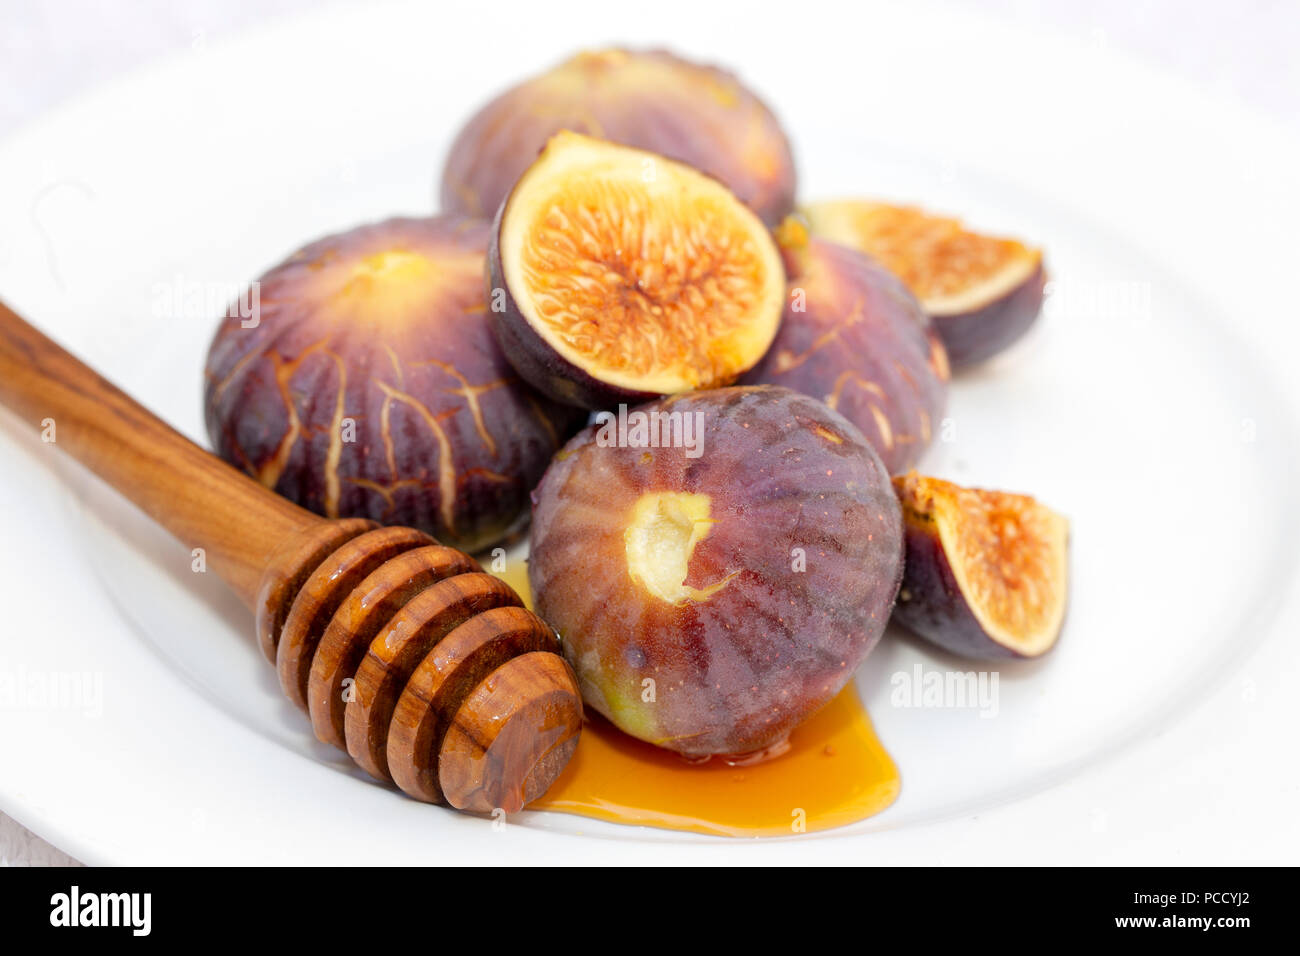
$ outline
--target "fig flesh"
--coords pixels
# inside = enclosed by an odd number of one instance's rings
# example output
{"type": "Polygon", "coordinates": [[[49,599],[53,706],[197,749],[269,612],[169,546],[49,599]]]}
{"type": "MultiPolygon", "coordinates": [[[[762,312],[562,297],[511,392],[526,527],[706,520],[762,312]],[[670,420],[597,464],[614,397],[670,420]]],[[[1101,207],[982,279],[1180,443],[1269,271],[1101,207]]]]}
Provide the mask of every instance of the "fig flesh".
{"type": "Polygon", "coordinates": [[[608,417],[582,431],[557,456],[536,492],[528,574],[537,612],[556,627],[588,704],[632,736],[687,755],[748,754],[779,746],[791,730],[839,691],[882,634],[901,576],[902,544],[899,506],[879,458],[854,425],[819,402],[786,389],[761,385],[691,393],[639,406],[616,423],[608,417]],[[674,445],[651,416],[668,416],[696,440],[674,445]],[[651,423],[638,440],[636,415],[651,423]]]}
{"type": "Polygon", "coordinates": [[[913,472],[893,479],[902,507],[906,545],[904,580],[894,612],[894,619],[922,637],[955,654],[977,659],[1040,657],[1055,645],[1064,621],[1068,587],[1068,521],[1026,495],[967,488],[913,472]]]}
{"type": "Polygon", "coordinates": [[[954,368],[969,367],[1006,349],[1030,329],[1042,309],[1046,280],[1041,251],[1014,239],[992,237],[967,230],[958,219],[932,215],[915,208],[851,200],[815,203],[803,210],[815,234],[848,245],[875,257],[905,282],[933,319],[954,368]]]}
{"type": "Polygon", "coordinates": [[[762,361],[741,380],[746,384],[771,384],[789,387],[819,399],[854,423],[873,445],[891,474],[905,470],[919,459],[939,425],[946,403],[949,374],[945,350],[916,300],[893,274],[865,255],[842,245],[810,237],[793,218],[778,231],[792,273],[781,328],[773,345],[762,361]]]}
{"type": "Polygon", "coordinates": [[[661,51],[605,50],[581,53],[550,70],[512,88],[483,107],[458,134],[448,154],[441,182],[442,209],[491,219],[510,189],[552,135],[566,129],[671,157],[719,179],[769,224],[775,224],[794,208],[795,170],[789,142],[770,109],[730,73],[661,51]]]}
{"type": "Polygon", "coordinates": [[[782,310],[785,278],[780,254],[767,227],[718,182],[688,167],[652,154],[563,131],[551,139],[536,162],[525,172],[498,213],[489,251],[492,328],[505,354],[524,379],[555,400],[592,409],[729,384],[763,356],[776,333],[782,310]]]}
{"type": "Polygon", "coordinates": [[[254,322],[237,317],[223,319],[210,346],[205,371],[205,422],[218,455],[294,501],[327,517],[360,517],[419,528],[465,551],[489,547],[527,519],[528,494],[576,423],[574,412],[533,392],[518,378],[498,348],[489,330],[483,276],[489,224],[456,216],[427,219],[392,219],[312,242],[256,282],[260,305],[254,322]]]}

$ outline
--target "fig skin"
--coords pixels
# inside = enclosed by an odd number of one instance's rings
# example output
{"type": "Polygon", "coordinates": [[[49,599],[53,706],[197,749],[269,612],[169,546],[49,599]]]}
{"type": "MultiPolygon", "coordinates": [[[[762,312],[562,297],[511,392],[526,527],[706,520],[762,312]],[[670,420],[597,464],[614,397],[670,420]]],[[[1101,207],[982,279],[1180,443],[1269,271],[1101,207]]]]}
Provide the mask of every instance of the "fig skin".
{"type": "Polygon", "coordinates": [[[218,455],[289,499],[327,517],[359,517],[420,528],[444,542],[471,552],[491,546],[527,522],[528,495],[556,450],[579,423],[572,410],[548,401],[519,381],[489,332],[483,276],[489,224],[457,216],[396,218],[326,237],[300,250],[258,279],[260,313],[256,326],[243,329],[239,317],[223,319],[210,346],[205,369],[205,418],[210,439],[218,455]]]}
{"type": "MultiPolygon", "coordinates": [[[[504,354],[523,379],[554,400],[591,410],[636,404],[681,391],[730,385],[768,350],[779,326],[785,261],[772,236],[759,219],[719,182],[665,157],[564,131],[553,137],[497,210],[488,249],[488,284],[492,330],[504,354]],[[620,186],[630,177],[639,184],[646,163],[656,163],[657,177],[674,179],[677,188],[667,191],[672,200],[706,195],[731,231],[731,251],[709,257],[660,239],[663,255],[674,263],[658,269],[662,287],[642,282],[641,260],[629,263],[627,230],[612,236],[623,247],[616,252],[585,235],[563,237],[574,244],[575,273],[601,277],[601,295],[611,298],[609,276],[615,277],[616,308],[633,301],[643,320],[649,310],[668,314],[649,321],[658,331],[649,348],[655,350],[674,335],[689,337],[711,360],[716,353],[746,359],[724,375],[706,378],[709,367],[691,365],[701,352],[688,350],[680,365],[655,368],[660,387],[652,390],[619,383],[614,378],[638,378],[615,368],[600,369],[598,356],[565,356],[535,328],[520,300],[533,290],[512,288],[504,250],[523,257],[523,235],[512,245],[507,237],[512,214],[528,224],[539,194],[548,195],[558,181],[580,189],[590,184],[589,169],[601,169],[600,178],[620,186]],[[743,319],[709,338],[704,320],[692,312],[686,322],[675,325],[671,317],[692,295],[716,316],[730,308],[743,319]],[[727,292],[738,261],[756,269],[741,293],[727,292]],[[744,309],[738,305],[746,292],[753,298],[744,309]],[[700,374],[679,375],[680,367],[700,374]],[[578,363],[587,360],[592,371],[578,363]]],[[[584,315],[589,324],[625,339],[629,333],[617,325],[622,314],[590,309],[584,315]]],[[[676,210],[660,233],[691,239],[693,206],[676,210]]],[[[586,207],[586,215],[606,222],[612,217],[604,205],[586,207]]],[[[662,193],[636,194],[633,200],[652,205],[662,193]]],[[[703,241],[721,249],[717,232],[707,231],[703,241]]],[[[612,202],[602,194],[596,202],[612,202]]],[[[716,227],[717,218],[705,220],[716,227]]]]}
{"type": "MultiPolygon", "coordinates": [[[[929,498],[970,492],[953,484],[913,473],[892,479],[902,504],[905,550],[904,577],[892,619],[924,639],[960,657],[978,660],[1021,659],[1041,656],[1054,647],[1063,625],[1066,603],[1064,573],[1067,526],[1064,520],[1023,496],[1005,495],[1007,499],[1031,502],[1031,506],[1041,510],[1058,531],[1062,576],[1058,615],[1042,634],[1009,636],[983,624],[954,567],[955,558],[946,543],[929,498]]],[[[971,573],[979,573],[982,565],[990,575],[1000,563],[997,554],[981,553],[971,573]]],[[[1049,590],[1040,580],[1040,592],[1049,590]]]]}
{"type": "Polygon", "coordinates": [[[968,368],[985,361],[1006,350],[1028,332],[1041,313],[1046,290],[1046,273],[1041,262],[1028,279],[986,305],[968,311],[949,314],[931,313],[934,327],[944,342],[953,367],[958,369],[968,368]]]}
{"type": "Polygon", "coordinates": [[[854,423],[870,441],[891,474],[903,472],[917,462],[931,441],[946,408],[949,374],[946,350],[917,301],[899,279],[870,257],[840,244],[808,236],[802,225],[791,219],[779,232],[791,277],[780,332],[764,359],[740,380],[744,384],[771,384],[789,387],[819,399],[854,423]]]}
{"type": "Polygon", "coordinates": [[[1046,283],[1042,251],[1013,239],[998,238],[969,231],[960,221],[910,207],[863,200],[838,200],[811,203],[802,209],[814,235],[849,246],[874,257],[900,277],[920,301],[946,347],[953,370],[974,366],[1009,348],[1026,333],[1042,312],[1046,283]],[[1004,270],[1001,283],[981,290],[978,282],[989,277],[989,269],[1004,270]],[[958,283],[958,292],[951,291],[953,282],[958,283]]]}
{"type": "Polygon", "coordinates": [[[700,454],[689,458],[686,448],[603,447],[598,426],[587,427],[558,454],[535,493],[529,572],[537,612],[556,627],[588,704],[632,736],[689,756],[754,753],[780,746],[790,731],[838,692],[882,635],[902,575],[901,513],[882,463],[853,424],[815,400],[783,388],[760,386],[702,391],[653,402],[633,411],[703,413],[700,454]],[[644,504],[659,499],[681,504],[702,536],[690,546],[637,550],[644,504]],[[646,562],[643,554],[686,556],[684,564],[646,562]],[[676,569],[652,588],[645,568],[676,569]]]}
{"type": "Polygon", "coordinates": [[[499,95],[476,113],[459,132],[449,151],[440,184],[442,209],[489,219],[553,133],[566,129],[653,152],[681,161],[722,181],[770,226],[778,222],[793,209],[796,184],[794,160],[787,137],[771,110],[732,74],[716,67],[692,62],[664,50],[611,49],[581,53],[499,95]]]}

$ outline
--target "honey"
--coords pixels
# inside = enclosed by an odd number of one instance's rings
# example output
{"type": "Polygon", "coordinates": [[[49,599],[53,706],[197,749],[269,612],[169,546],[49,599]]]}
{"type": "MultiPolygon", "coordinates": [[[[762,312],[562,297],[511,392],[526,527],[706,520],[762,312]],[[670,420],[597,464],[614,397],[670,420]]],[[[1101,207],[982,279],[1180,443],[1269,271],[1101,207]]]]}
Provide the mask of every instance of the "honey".
{"type": "MultiPolygon", "coordinates": [[[[529,809],[562,812],[619,823],[734,837],[776,836],[823,830],[856,822],[886,809],[897,797],[901,787],[898,769],[877,738],[853,685],[848,686],[818,713],[795,729],[783,754],[752,765],[732,765],[717,756],[703,763],[690,763],[678,755],[626,735],[590,710],[577,751],[562,775],[529,809]]],[[[517,560],[501,575],[531,607],[525,564],[517,560]]]]}

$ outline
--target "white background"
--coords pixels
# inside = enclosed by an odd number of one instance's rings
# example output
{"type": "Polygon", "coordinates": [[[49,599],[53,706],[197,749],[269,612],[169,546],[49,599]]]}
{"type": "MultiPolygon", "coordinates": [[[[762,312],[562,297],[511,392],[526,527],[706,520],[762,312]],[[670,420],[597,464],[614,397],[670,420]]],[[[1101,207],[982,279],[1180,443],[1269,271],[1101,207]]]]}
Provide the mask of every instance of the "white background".
{"type": "MultiPolygon", "coordinates": [[[[7,5],[0,27],[0,138],[26,122],[152,58],[173,54],[250,28],[267,19],[300,16],[318,5],[310,0],[268,0],[244,6],[199,0],[145,0],[110,5],[82,2],[7,5]]],[[[1300,44],[1300,4],[1281,2],[1202,4],[1161,0],[1155,2],[1031,3],[1008,0],[982,0],[962,6],[983,8],[987,14],[1114,45],[1194,81],[1219,96],[1227,96],[1294,126],[1300,116],[1300,63],[1294,55],[1300,44]]],[[[66,863],[70,858],[0,813],[0,865],[66,863]]],[[[1249,813],[1249,795],[1233,789],[1230,779],[1215,794],[1215,804],[1206,806],[1206,828],[1230,827],[1233,813],[1249,813]]],[[[1173,781],[1196,763],[1196,752],[1161,754],[1173,781]]],[[[1241,727],[1218,726],[1218,732],[1248,734],[1254,715],[1243,714],[1241,727]]],[[[636,36],[612,38],[635,44],[636,36]]]]}

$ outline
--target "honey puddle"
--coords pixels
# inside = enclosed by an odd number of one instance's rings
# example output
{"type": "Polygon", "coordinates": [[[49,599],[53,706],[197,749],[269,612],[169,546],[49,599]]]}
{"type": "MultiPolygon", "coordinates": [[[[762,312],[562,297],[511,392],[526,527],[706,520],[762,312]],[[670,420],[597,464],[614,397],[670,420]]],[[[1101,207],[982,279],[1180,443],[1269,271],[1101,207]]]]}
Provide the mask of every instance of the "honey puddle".
{"type": "MultiPolygon", "coordinates": [[[[770,836],[823,830],[852,823],[873,815],[893,804],[900,791],[900,777],[895,764],[876,737],[852,683],[819,712],[792,732],[789,751],[776,758],[750,766],[730,766],[716,757],[703,764],[689,764],[677,755],[623,734],[598,715],[589,711],[577,751],[564,772],[543,797],[529,805],[529,809],[558,811],[619,823],[737,837],[770,836]]],[[[512,562],[515,566],[500,575],[532,606],[523,562],[512,562]]]]}

